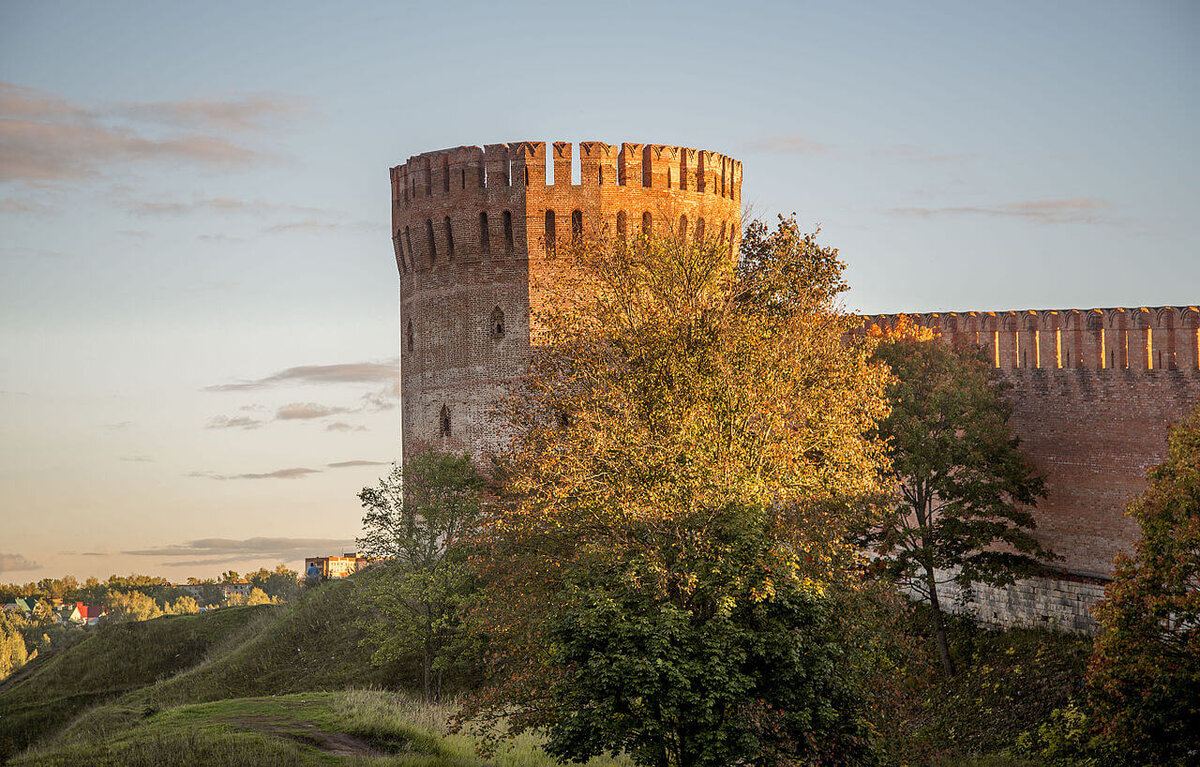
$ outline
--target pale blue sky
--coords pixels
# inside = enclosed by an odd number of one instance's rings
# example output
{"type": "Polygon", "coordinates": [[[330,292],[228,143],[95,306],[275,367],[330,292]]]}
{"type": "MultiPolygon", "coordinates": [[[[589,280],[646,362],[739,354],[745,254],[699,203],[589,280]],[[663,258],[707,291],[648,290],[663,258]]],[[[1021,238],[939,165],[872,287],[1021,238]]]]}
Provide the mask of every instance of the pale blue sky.
{"type": "Polygon", "coordinates": [[[77,3],[0,1],[0,424],[0,581],[137,571],[182,578],[332,552],[359,533],[357,489],[382,474],[399,449],[390,368],[397,353],[397,285],[389,231],[387,169],[413,154],[448,146],[531,139],[667,142],[721,151],[744,161],[746,202],[762,217],[793,210],[843,254],[852,286],[846,307],[867,312],[1195,304],[1200,301],[1200,254],[1197,247],[1200,4],[1192,3],[218,3],[77,3]]]}

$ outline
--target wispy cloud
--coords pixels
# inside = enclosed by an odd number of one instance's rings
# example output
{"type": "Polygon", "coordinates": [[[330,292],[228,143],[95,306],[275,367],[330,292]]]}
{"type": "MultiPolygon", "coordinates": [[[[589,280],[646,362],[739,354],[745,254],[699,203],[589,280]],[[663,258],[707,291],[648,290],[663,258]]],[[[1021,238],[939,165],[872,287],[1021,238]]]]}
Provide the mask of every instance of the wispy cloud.
{"type": "Polygon", "coordinates": [[[326,406],[311,402],[295,402],[280,407],[275,415],[276,420],[304,420],[321,418],[336,414],[349,412],[346,408],[326,406]]]}
{"type": "Polygon", "coordinates": [[[242,167],[270,158],[268,153],[231,139],[227,135],[263,127],[269,118],[295,115],[301,109],[294,101],[271,95],[131,104],[76,104],[48,93],[10,83],[0,83],[0,180],[21,181],[36,185],[98,177],[111,168],[123,168],[133,162],[189,163],[227,168],[242,167]],[[163,128],[182,130],[164,135],[163,128]]]}
{"type": "Polygon", "coordinates": [[[827,154],[833,149],[831,145],[815,140],[798,133],[791,133],[764,137],[752,143],[750,148],[756,151],[785,154],[822,155],[827,154]]]}
{"type": "Polygon", "coordinates": [[[1027,200],[988,206],[903,207],[892,208],[888,211],[894,214],[926,218],[945,215],[975,215],[1022,218],[1045,223],[1098,223],[1103,212],[1112,206],[1108,201],[1096,198],[1070,198],[1057,200],[1027,200]]]}
{"type": "Polygon", "coordinates": [[[51,208],[41,203],[9,197],[0,199],[0,213],[24,213],[31,214],[48,212],[51,208]]]}
{"type": "Polygon", "coordinates": [[[284,213],[294,215],[304,215],[337,217],[346,215],[336,211],[316,207],[273,203],[261,200],[247,200],[225,197],[197,198],[189,202],[133,199],[121,199],[117,204],[134,215],[147,217],[162,216],[177,216],[199,211],[209,211],[224,214],[243,214],[253,216],[261,216],[284,213]]]}
{"type": "Polygon", "coordinates": [[[274,124],[281,118],[291,118],[300,116],[308,110],[298,101],[291,97],[274,94],[259,94],[221,99],[215,98],[194,98],[172,102],[137,103],[116,105],[114,111],[125,115],[132,119],[180,127],[203,126],[217,131],[240,132],[259,130],[274,124]]]}
{"type": "Polygon", "coordinates": [[[20,554],[0,553],[0,572],[12,572],[19,571],[36,570],[41,568],[40,564],[20,554]]]}
{"type": "Polygon", "coordinates": [[[249,480],[272,479],[300,479],[312,474],[321,473],[321,470],[301,467],[294,467],[263,473],[221,474],[209,472],[192,472],[187,476],[219,480],[249,480]]]}
{"type": "Polygon", "coordinates": [[[937,152],[911,144],[895,144],[873,151],[872,156],[921,163],[944,163],[968,160],[978,156],[971,153],[955,153],[937,152]]]}
{"type": "Polygon", "coordinates": [[[350,460],[348,461],[335,462],[327,464],[327,468],[340,468],[368,466],[390,465],[390,462],[363,460],[350,460]]]}
{"type": "Polygon", "coordinates": [[[361,425],[355,426],[345,422],[339,421],[337,422],[329,423],[326,427],[326,431],[337,432],[362,431],[368,431],[367,427],[361,425]]]}
{"type": "Polygon", "coordinates": [[[263,389],[276,385],[293,383],[322,384],[371,383],[395,380],[398,375],[398,359],[393,359],[386,362],[366,362],[325,365],[309,365],[292,367],[261,379],[204,387],[206,391],[239,391],[263,389]]]}
{"type": "Polygon", "coordinates": [[[275,558],[286,561],[303,558],[307,556],[326,555],[354,550],[356,546],[354,539],[321,538],[255,537],[242,540],[218,538],[200,539],[178,544],[121,552],[128,555],[167,558],[163,565],[176,566],[191,566],[242,561],[254,559],[275,558]]]}
{"type": "Polygon", "coordinates": [[[235,428],[246,430],[259,428],[263,425],[263,421],[245,416],[237,416],[233,417],[221,416],[216,416],[211,419],[207,425],[207,428],[212,429],[235,428]]]}

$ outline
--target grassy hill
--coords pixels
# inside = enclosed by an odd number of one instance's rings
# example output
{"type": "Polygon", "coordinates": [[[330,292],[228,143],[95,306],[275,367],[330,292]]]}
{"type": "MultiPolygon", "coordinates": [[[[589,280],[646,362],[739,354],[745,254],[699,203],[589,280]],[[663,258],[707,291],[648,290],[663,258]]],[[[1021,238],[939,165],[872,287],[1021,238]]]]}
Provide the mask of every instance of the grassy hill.
{"type": "Polygon", "coordinates": [[[152,621],[105,625],[71,646],[36,659],[0,684],[0,759],[59,727],[88,707],[138,689],[199,663],[210,651],[278,608],[264,607],[235,608],[194,615],[166,616],[152,621]]]}

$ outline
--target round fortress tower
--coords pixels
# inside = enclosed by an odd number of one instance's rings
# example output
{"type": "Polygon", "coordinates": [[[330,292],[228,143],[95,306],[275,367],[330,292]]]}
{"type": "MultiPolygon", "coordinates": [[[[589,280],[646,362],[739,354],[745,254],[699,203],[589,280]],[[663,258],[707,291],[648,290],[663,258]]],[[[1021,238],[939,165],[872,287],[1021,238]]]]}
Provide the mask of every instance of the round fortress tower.
{"type": "Polygon", "coordinates": [[[543,141],[454,148],[420,154],[391,169],[393,241],[400,285],[402,448],[404,459],[425,448],[471,453],[477,458],[504,445],[506,438],[492,409],[522,376],[530,346],[530,316],[541,300],[535,287],[555,242],[568,242],[576,235],[633,236],[642,231],[728,238],[734,253],[740,235],[741,163],[715,152],[665,145],[578,143],[580,179],[572,183],[572,144],[555,141],[549,165],[543,141]]]}

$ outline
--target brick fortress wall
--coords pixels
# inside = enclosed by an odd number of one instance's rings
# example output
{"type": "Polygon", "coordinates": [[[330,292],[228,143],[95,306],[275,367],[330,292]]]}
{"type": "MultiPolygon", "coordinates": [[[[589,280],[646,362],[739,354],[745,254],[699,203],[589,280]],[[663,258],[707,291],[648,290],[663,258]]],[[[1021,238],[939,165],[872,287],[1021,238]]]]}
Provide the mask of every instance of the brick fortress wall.
{"type": "Polygon", "coordinates": [[[476,457],[501,447],[505,441],[495,409],[523,373],[531,338],[531,316],[544,298],[537,287],[551,271],[548,255],[557,242],[567,242],[576,234],[632,237],[647,227],[654,231],[727,237],[733,253],[740,237],[741,163],[714,152],[664,145],[579,143],[579,183],[572,183],[572,143],[553,142],[548,163],[543,141],[451,148],[415,156],[390,171],[394,251],[400,279],[402,449],[405,456],[423,448],[472,452],[476,457]]]}
{"type": "MultiPolygon", "coordinates": [[[[1124,513],[1129,501],[1144,489],[1146,471],[1166,458],[1166,430],[1200,402],[1200,309],[1176,307],[915,314],[907,316],[917,324],[935,330],[948,344],[963,339],[983,346],[1001,378],[1011,384],[1012,423],[1028,456],[1047,477],[1047,496],[1036,507],[1039,540],[1066,559],[1054,564],[1069,576],[1111,577],[1114,554],[1131,550],[1139,531],[1124,513]]],[[[1079,578],[1035,579],[1008,590],[978,589],[970,609],[996,623],[1030,623],[1032,614],[1066,628],[1089,628],[1094,625],[1086,610],[1100,595],[1099,587],[1079,585],[1079,578]],[[1034,607],[1041,602],[1054,603],[1054,611],[1034,607]],[[1079,604],[1062,597],[1064,593],[1081,597],[1079,604]]],[[[899,315],[866,316],[867,324],[890,325],[899,315]]]]}

